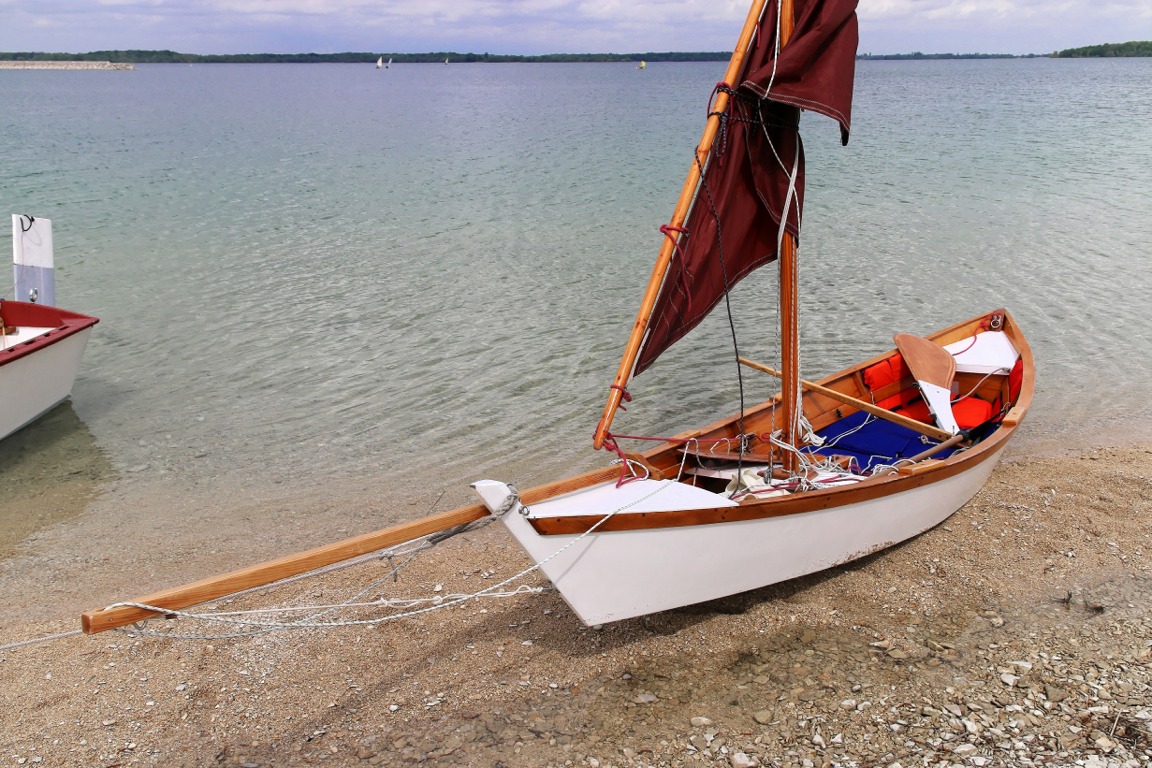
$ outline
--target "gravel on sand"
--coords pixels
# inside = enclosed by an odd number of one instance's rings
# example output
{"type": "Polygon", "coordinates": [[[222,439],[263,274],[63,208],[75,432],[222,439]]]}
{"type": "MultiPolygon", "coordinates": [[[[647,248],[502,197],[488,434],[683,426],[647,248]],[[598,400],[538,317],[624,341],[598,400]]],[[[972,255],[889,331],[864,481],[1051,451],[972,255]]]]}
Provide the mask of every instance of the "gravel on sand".
{"type": "MultiPolygon", "coordinates": [[[[1068,455],[1008,459],[976,499],[939,527],[898,547],[824,573],[698,606],[593,628],[584,628],[554,591],[473,602],[384,625],[292,630],[231,639],[166,639],[121,632],[63,638],[0,650],[0,766],[289,766],[293,765],[608,766],[1072,766],[1143,768],[1152,765],[1152,448],[1101,448],[1068,455]]],[[[0,565],[0,646],[76,629],[81,611],[270,557],[374,528],[369,502],[265,500],[198,511],[195,519],[141,504],[126,496],[93,503],[120,507],[119,517],[87,513],[36,534],[0,565]],[[251,523],[277,504],[281,526],[256,538],[251,523]],[[239,552],[220,543],[242,533],[258,539],[239,552]],[[315,530],[331,530],[339,518],[348,532],[319,539],[315,530]]],[[[528,562],[498,524],[451,539],[418,557],[378,594],[432,595],[475,590],[520,571],[528,562]]],[[[388,576],[388,563],[378,561],[232,600],[224,609],[337,602],[388,576]]],[[[217,627],[182,619],[150,622],[148,628],[194,634],[220,632],[217,627]]]]}

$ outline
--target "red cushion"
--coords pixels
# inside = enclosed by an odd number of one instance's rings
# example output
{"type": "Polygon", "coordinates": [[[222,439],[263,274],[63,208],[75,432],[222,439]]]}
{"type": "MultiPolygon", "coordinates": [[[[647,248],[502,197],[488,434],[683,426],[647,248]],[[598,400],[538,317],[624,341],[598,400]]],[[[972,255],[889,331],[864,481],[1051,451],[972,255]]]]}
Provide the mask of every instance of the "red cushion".
{"type": "Polygon", "coordinates": [[[926,402],[921,399],[918,399],[899,411],[900,414],[912,419],[926,423],[934,423],[930,410],[926,402]]]}
{"type": "Polygon", "coordinates": [[[902,357],[898,352],[890,357],[865,369],[863,376],[866,384],[870,390],[874,392],[885,386],[899,381],[903,378],[911,375],[902,357]]]}
{"type": "Polygon", "coordinates": [[[952,404],[953,414],[958,426],[962,429],[969,429],[980,425],[992,418],[994,408],[992,403],[975,397],[968,397],[952,404]]]}
{"type": "Polygon", "coordinates": [[[1023,363],[1022,359],[1018,359],[1015,364],[1009,375],[1008,381],[1009,389],[1009,402],[1014,405],[1016,403],[1022,384],[1022,369],[1023,363]]]}
{"type": "MultiPolygon", "coordinates": [[[[986,422],[992,417],[994,410],[993,404],[975,397],[969,397],[952,404],[953,415],[958,426],[962,429],[970,429],[986,422]]],[[[900,414],[925,423],[931,424],[935,423],[927,403],[920,398],[899,410],[900,414]]]]}

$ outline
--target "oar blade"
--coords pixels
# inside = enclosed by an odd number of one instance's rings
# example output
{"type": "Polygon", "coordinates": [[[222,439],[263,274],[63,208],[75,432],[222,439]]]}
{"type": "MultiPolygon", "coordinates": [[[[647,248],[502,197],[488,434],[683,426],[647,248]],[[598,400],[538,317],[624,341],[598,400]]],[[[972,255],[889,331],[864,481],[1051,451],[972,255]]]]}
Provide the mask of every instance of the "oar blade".
{"type": "Polygon", "coordinates": [[[951,408],[951,386],[956,370],[955,360],[949,352],[931,340],[909,334],[899,333],[894,336],[895,343],[917,383],[923,397],[939,426],[953,435],[960,432],[951,408]]]}

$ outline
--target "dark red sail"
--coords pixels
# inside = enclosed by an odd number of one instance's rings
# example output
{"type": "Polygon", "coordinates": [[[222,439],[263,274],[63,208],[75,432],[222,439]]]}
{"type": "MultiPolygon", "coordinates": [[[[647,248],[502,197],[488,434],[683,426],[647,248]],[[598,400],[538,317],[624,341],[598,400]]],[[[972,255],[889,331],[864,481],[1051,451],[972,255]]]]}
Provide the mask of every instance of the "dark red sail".
{"type": "Polygon", "coordinates": [[[799,236],[804,184],[803,149],[798,130],[800,109],[818,112],[839,121],[844,144],[848,139],[858,33],[855,0],[793,0],[795,27],[776,57],[777,1],[769,0],[709,156],[702,179],[656,303],[634,370],[641,373],[666,349],[692,329],[715,307],[726,291],[758,267],[776,258],[781,217],[794,237],[799,236]]]}

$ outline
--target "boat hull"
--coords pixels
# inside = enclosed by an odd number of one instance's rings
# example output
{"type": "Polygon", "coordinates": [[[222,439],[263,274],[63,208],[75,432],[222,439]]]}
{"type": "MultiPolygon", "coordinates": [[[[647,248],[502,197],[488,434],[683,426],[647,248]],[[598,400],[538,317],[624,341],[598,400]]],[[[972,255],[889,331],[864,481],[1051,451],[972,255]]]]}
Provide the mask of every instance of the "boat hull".
{"type": "MultiPolygon", "coordinates": [[[[985,396],[980,425],[948,442],[969,441],[959,452],[922,435],[890,461],[850,471],[810,477],[812,489],[796,492],[787,476],[762,496],[749,494],[736,503],[706,461],[726,460],[730,478],[752,465],[778,467],[768,444],[757,440],[779,428],[778,399],[696,431],[684,433],[642,455],[630,454],[630,463],[644,466],[654,479],[632,479],[618,487],[601,477],[576,480],[558,493],[527,492],[517,511],[505,511],[511,491],[504,483],[487,480],[474,485],[485,505],[494,512],[585,623],[595,625],[720,598],[827,569],[893,546],[938,525],[967,503],[985,484],[1028,408],[1033,393],[1034,365],[1030,348],[1010,315],[1000,310],[954,325],[927,337],[950,351],[964,370],[957,380],[961,390],[985,396]],[[940,450],[923,450],[923,442],[940,450]]],[[[833,429],[863,415],[851,403],[877,410],[874,404],[909,385],[911,379],[880,383],[872,372],[887,368],[897,351],[891,351],[806,386],[804,412],[816,429],[833,429]]],[[[864,425],[844,427],[863,436],[864,425]]],[[[851,452],[835,439],[833,451],[851,452]]],[[[899,429],[915,438],[918,433],[903,425],[899,429]]]]}
{"type": "MultiPolygon", "coordinates": [[[[969,469],[937,481],[872,499],[805,512],[710,524],[548,536],[540,535],[525,515],[509,512],[500,519],[586,625],[596,625],[716,599],[828,569],[884,549],[923,533],[951,516],[981,489],[999,459],[999,451],[969,469]]],[[[531,507],[531,516],[549,515],[549,501],[531,507]]],[[[579,492],[554,501],[579,503],[579,492]]]]}
{"type": "Polygon", "coordinates": [[[34,421],[70,396],[96,318],[84,316],[49,307],[38,306],[33,310],[24,311],[20,302],[3,302],[4,321],[18,327],[29,326],[48,329],[27,340],[0,346],[0,390],[3,399],[0,411],[0,440],[34,421]]]}

